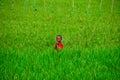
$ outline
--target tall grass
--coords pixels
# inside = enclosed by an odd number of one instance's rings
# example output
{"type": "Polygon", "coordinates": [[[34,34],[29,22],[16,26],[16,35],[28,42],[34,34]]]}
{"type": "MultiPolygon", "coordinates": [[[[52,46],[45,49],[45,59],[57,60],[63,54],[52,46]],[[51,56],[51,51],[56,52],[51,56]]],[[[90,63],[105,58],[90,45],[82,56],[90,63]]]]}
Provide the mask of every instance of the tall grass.
{"type": "Polygon", "coordinates": [[[35,80],[44,79],[59,79],[57,80],[66,79],[92,79],[115,79],[115,80],[119,79],[119,74],[120,76],[119,69],[119,53],[116,53],[120,50],[118,49],[117,48],[114,52],[112,49],[108,50],[100,48],[98,50],[97,48],[93,49],[86,49],[82,48],[84,49],[74,50],[64,49],[63,51],[56,54],[54,54],[52,50],[46,52],[41,54],[41,53],[30,50],[26,52],[22,53],[16,52],[16,51],[11,54],[10,54],[8,49],[6,52],[7,53],[1,53],[2,58],[1,62],[3,62],[1,66],[1,80],[10,79],[10,80],[14,79],[18,80],[23,79],[31,79],[35,80]]]}
{"type": "Polygon", "coordinates": [[[63,0],[45,0],[41,1],[37,0],[16,0],[14,4],[14,8],[10,10],[11,6],[11,1],[1,0],[0,3],[0,80],[27,80],[25,79],[32,80],[40,80],[44,79],[46,80],[53,79],[59,80],[63,79],[72,80],[70,79],[79,80],[81,79],[86,80],[92,79],[103,80],[119,80],[120,72],[120,54],[119,47],[120,49],[119,42],[119,30],[120,16],[119,0],[114,2],[114,9],[111,16],[110,11],[112,10],[110,9],[111,1],[105,0],[100,3],[100,1],[94,1],[90,0],[89,7],[88,7],[89,15],[86,15],[86,7],[88,4],[88,0],[75,0],[74,6],[75,12],[74,10],[74,15],[71,15],[71,6],[73,6],[73,2],[71,5],[71,1],[63,0]],[[57,34],[61,34],[63,37],[64,49],[58,53],[54,53],[54,48],[55,38],[57,34]],[[102,7],[102,13],[100,16],[100,7],[102,7]]]}

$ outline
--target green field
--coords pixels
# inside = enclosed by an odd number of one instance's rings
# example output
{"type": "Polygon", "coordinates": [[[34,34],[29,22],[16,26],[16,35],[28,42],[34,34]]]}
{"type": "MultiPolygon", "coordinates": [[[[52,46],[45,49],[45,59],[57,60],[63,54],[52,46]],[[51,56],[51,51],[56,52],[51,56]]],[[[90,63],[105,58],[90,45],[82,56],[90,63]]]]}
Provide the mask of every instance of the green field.
{"type": "Polygon", "coordinates": [[[120,78],[120,20],[120,0],[0,0],[0,80],[119,80],[120,78]],[[55,37],[60,33],[63,37],[64,49],[56,54],[54,53],[54,49],[55,37]]]}

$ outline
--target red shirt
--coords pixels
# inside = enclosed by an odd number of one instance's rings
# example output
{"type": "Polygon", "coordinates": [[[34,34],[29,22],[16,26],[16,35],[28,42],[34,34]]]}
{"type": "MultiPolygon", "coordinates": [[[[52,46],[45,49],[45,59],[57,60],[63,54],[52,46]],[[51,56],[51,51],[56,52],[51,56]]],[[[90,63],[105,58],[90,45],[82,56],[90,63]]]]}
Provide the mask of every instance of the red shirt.
{"type": "Polygon", "coordinates": [[[62,43],[59,43],[58,46],[60,49],[64,49],[62,48],[64,47],[62,43]]]}

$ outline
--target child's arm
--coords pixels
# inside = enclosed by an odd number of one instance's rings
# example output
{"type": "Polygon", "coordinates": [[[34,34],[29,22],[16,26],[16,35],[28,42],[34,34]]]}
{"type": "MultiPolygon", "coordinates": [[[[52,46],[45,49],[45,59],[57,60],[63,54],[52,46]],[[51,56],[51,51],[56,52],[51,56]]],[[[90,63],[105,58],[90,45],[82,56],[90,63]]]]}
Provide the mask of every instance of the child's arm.
{"type": "Polygon", "coordinates": [[[54,48],[56,51],[57,49],[57,43],[55,43],[54,48]]]}

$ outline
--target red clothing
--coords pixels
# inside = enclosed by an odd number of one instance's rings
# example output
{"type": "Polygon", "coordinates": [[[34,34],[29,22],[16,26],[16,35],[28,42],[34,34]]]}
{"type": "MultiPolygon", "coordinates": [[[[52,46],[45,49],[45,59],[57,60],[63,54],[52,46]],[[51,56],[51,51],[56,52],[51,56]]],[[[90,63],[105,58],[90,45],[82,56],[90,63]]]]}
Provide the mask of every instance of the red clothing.
{"type": "Polygon", "coordinates": [[[62,48],[64,47],[62,43],[59,43],[58,46],[60,49],[64,49],[62,48]]]}

